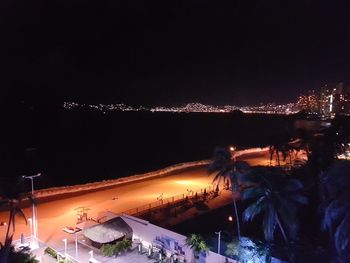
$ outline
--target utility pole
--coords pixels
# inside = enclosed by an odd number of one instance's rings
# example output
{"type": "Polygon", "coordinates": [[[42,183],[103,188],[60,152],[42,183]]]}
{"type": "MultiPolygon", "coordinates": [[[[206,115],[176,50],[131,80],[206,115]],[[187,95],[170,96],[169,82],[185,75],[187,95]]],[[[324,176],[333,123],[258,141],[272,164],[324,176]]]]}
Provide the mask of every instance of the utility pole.
{"type": "Polygon", "coordinates": [[[218,252],[217,252],[220,256],[220,249],[221,235],[221,230],[217,232],[214,233],[218,235],[218,252]]]}
{"type": "Polygon", "coordinates": [[[32,209],[33,227],[33,234],[34,238],[38,239],[38,230],[37,217],[37,213],[35,204],[34,199],[34,178],[41,176],[41,173],[38,173],[38,174],[30,176],[27,176],[23,175],[22,178],[26,179],[30,179],[31,181],[31,192],[33,200],[32,209]]]}

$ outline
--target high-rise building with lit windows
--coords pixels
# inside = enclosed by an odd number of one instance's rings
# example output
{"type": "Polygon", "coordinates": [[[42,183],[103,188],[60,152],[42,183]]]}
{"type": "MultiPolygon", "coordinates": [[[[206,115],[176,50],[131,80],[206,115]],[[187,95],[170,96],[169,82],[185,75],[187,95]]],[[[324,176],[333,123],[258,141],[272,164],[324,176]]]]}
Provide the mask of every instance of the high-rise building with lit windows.
{"type": "Polygon", "coordinates": [[[307,94],[303,94],[299,96],[297,104],[299,110],[304,110],[309,113],[317,113],[325,117],[331,117],[337,114],[350,115],[350,86],[346,86],[343,82],[341,82],[334,84],[327,84],[321,87],[319,91],[316,92],[313,90],[308,91],[307,94]]]}
{"type": "Polygon", "coordinates": [[[319,105],[319,114],[327,116],[337,114],[350,114],[350,87],[346,86],[342,82],[332,85],[326,85],[320,88],[319,105]]]}
{"type": "Polygon", "coordinates": [[[319,105],[318,96],[317,96],[315,91],[314,90],[310,90],[306,95],[300,95],[298,100],[297,105],[300,110],[305,110],[306,112],[313,113],[318,113],[319,105]]]}
{"type": "Polygon", "coordinates": [[[320,91],[319,102],[319,113],[322,115],[327,115],[331,113],[333,109],[332,108],[332,102],[330,102],[334,99],[331,96],[332,92],[331,88],[326,84],[325,86],[321,87],[320,91]]]}

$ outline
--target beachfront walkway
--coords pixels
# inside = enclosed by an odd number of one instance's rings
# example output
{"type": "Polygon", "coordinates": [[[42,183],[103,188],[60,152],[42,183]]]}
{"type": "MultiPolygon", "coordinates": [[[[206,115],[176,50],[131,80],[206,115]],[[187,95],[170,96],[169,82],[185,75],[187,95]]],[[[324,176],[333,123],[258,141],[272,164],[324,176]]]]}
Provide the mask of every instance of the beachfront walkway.
{"type": "MultiPolygon", "coordinates": [[[[104,263],[146,263],[155,262],[155,260],[149,260],[145,254],[141,255],[135,251],[131,252],[129,252],[123,255],[121,255],[116,258],[99,256],[100,255],[94,255],[94,258],[98,260],[99,262],[104,263]]],[[[55,263],[56,261],[55,259],[48,255],[42,255],[41,258],[41,263],[55,263]]],[[[88,263],[89,261],[90,255],[89,257],[88,251],[83,251],[81,252],[86,252],[87,256],[83,256],[79,257],[79,261],[82,263],[88,263]]]]}
{"type": "MultiPolygon", "coordinates": [[[[97,249],[94,249],[93,257],[97,262],[104,263],[153,263],[157,260],[147,258],[147,253],[145,252],[142,254],[139,253],[136,248],[131,251],[122,254],[116,257],[107,257],[96,253],[97,249]]],[[[89,246],[78,243],[78,257],[76,258],[75,242],[73,240],[69,240],[67,244],[67,252],[68,256],[73,258],[82,263],[88,263],[91,257],[90,253],[91,249],[89,246]]],[[[40,259],[42,263],[53,263],[57,261],[50,256],[44,253],[44,248],[39,248],[38,250],[34,250],[33,254],[40,259]]],[[[53,248],[61,254],[64,255],[64,246],[62,241],[62,244],[58,244],[53,248]]]]}

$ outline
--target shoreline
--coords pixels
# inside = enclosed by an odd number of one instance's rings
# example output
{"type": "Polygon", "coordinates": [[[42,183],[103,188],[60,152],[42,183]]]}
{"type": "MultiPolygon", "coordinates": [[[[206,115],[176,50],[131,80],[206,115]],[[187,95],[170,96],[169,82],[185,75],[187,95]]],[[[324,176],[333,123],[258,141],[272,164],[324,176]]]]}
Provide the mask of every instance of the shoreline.
{"type": "MultiPolygon", "coordinates": [[[[158,177],[160,178],[166,176],[179,172],[200,167],[203,167],[209,164],[211,160],[198,160],[200,161],[185,162],[172,165],[158,170],[145,173],[132,175],[125,177],[115,179],[111,179],[99,181],[91,183],[80,184],[68,186],[53,187],[37,190],[35,190],[35,198],[39,203],[43,203],[65,198],[70,198],[115,187],[119,185],[130,184],[134,182],[138,182],[151,179],[158,177]]],[[[262,148],[251,148],[240,150],[235,152],[235,157],[240,157],[246,154],[256,152],[260,152],[268,150],[268,148],[262,148]]],[[[30,206],[31,203],[28,197],[24,197],[21,203],[21,206],[26,207],[30,206]]],[[[22,194],[27,195],[28,193],[22,194]]]]}
{"type": "MultiPolygon", "coordinates": [[[[45,188],[39,190],[35,190],[35,198],[41,203],[53,201],[62,198],[68,198],[86,194],[115,187],[119,185],[130,184],[134,182],[138,182],[155,178],[156,177],[162,177],[170,175],[175,173],[200,167],[205,166],[209,164],[210,160],[199,160],[201,161],[186,162],[173,165],[154,171],[145,173],[132,175],[125,177],[114,179],[104,180],[91,183],[80,184],[76,185],[45,188]]],[[[30,205],[29,198],[24,198],[21,205],[26,206],[30,205]]]]}

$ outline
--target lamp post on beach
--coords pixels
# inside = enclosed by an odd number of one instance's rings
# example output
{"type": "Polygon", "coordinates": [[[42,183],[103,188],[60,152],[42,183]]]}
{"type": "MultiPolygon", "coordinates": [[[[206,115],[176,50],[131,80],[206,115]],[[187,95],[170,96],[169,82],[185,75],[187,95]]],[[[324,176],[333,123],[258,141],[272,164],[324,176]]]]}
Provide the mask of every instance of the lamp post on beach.
{"type": "Polygon", "coordinates": [[[31,201],[33,202],[32,207],[33,228],[33,234],[34,238],[38,239],[38,229],[37,218],[37,214],[34,199],[34,178],[41,176],[41,173],[38,173],[38,174],[30,176],[27,176],[23,175],[22,178],[26,179],[30,179],[31,183],[31,192],[33,200],[31,201]]]}
{"type": "Polygon", "coordinates": [[[214,233],[218,235],[218,252],[217,252],[220,256],[220,249],[221,235],[221,230],[217,232],[214,233]]]}
{"type": "Polygon", "coordinates": [[[159,200],[162,205],[163,203],[163,193],[161,193],[157,198],[158,202],[159,200]]]}
{"type": "Polygon", "coordinates": [[[78,260],[78,242],[77,233],[75,233],[75,256],[78,260]]]}
{"type": "Polygon", "coordinates": [[[68,254],[67,253],[67,239],[66,238],[62,240],[64,243],[64,255],[68,254]]]}
{"type": "Polygon", "coordinates": [[[27,222],[28,220],[30,227],[30,234],[32,237],[33,233],[33,225],[32,218],[28,218],[27,222]]]}

